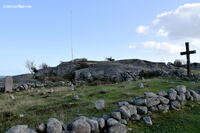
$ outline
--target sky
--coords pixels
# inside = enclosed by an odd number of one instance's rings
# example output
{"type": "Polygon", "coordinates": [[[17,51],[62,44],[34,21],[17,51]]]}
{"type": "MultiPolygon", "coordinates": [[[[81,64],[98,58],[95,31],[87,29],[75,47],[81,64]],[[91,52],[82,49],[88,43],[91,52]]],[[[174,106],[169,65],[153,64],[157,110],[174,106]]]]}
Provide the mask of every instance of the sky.
{"type": "Polygon", "coordinates": [[[15,75],[29,72],[25,67],[26,60],[34,61],[38,66],[44,62],[51,66],[56,66],[62,61],[68,61],[72,59],[71,52],[71,45],[73,45],[73,52],[74,58],[86,58],[90,60],[105,60],[106,57],[112,57],[117,60],[122,59],[141,59],[159,62],[172,62],[176,59],[185,59],[185,56],[180,56],[180,52],[185,50],[185,42],[190,42],[190,48],[197,50],[197,54],[191,56],[192,62],[200,62],[200,0],[111,0],[0,0],[0,58],[1,62],[0,67],[0,75],[15,75]]]}

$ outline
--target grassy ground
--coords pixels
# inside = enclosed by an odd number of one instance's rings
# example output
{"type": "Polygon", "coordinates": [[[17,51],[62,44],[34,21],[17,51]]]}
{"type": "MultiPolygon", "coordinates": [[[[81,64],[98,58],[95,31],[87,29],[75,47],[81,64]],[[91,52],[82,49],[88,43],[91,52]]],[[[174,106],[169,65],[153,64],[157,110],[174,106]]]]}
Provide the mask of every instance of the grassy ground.
{"type": "MultiPolygon", "coordinates": [[[[135,96],[140,95],[147,91],[156,92],[160,90],[167,90],[181,84],[186,85],[189,89],[194,89],[200,86],[200,82],[187,81],[183,81],[174,79],[161,78],[148,79],[144,81],[122,82],[124,83],[93,86],[85,86],[78,88],[74,91],[71,90],[71,88],[60,87],[54,88],[55,92],[51,94],[40,94],[42,93],[49,89],[49,88],[40,89],[40,93],[38,90],[25,91],[21,92],[15,92],[11,93],[17,98],[14,100],[10,99],[8,94],[4,93],[0,94],[0,133],[5,132],[9,127],[20,124],[28,124],[30,128],[34,128],[41,123],[46,123],[47,119],[51,117],[54,117],[65,122],[65,123],[69,123],[74,117],[81,115],[87,116],[89,117],[94,116],[98,117],[108,113],[117,108],[117,102],[122,101],[126,101],[131,99],[135,96]],[[106,103],[106,108],[102,111],[97,111],[94,107],[94,102],[98,99],[105,99],[106,103]],[[79,95],[80,99],[79,101],[73,101],[72,98],[73,95],[79,95]],[[138,84],[142,82],[146,85],[144,89],[138,88],[138,84]],[[107,90],[107,93],[101,93],[102,90],[107,90]],[[20,113],[24,115],[24,117],[20,117],[20,113]]],[[[198,125],[200,125],[200,105],[196,104],[195,108],[186,108],[182,111],[176,112],[171,111],[166,114],[157,114],[152,116],[154,121],[154,125],[149,127],[142,122],[136,123],[132,123],[128,126],[134,129],[129,133],[166,133],[170,132],[175,133],[197,133],[200,128],[198,125]]]]}

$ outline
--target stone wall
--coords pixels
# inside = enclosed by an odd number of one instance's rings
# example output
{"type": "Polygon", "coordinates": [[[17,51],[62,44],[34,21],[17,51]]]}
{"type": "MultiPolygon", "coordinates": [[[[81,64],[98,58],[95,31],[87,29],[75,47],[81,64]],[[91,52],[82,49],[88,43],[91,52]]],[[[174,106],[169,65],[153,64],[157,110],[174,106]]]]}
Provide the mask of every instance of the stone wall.
{"type": "Polygon", "coordinates": [[[130,130],[134,130],[127,127],[127,123],[133,121],[138,121],[142,120],[150,125],[154,124],[149,115],[155,112],[165,113],[169,111],[170,109],[175,110],[180,110],[184,106],[187,101],[200,101],[200,95],[193,90],[187,90],[185,86],[179,85],[178,87],[172,88],[166,92],[167,91],[161,91],[157,93],[149,92],[145,92],[144,95],[137,97],[130,101],[124,101],[118,103],[119,108],[108,114],[103,116],[99,118],[94,117],[90,118],[83,116],[75,118],[70,124],[66,125],[62,122],[54,118],[48,119],[47,123],[40,124],[36,130],[29,129],[27,125],[18,125],[13,127],[9,129],[6,133],[23,133],[21,132],[30,133],[86,133],[126,133],[130,130]]]}

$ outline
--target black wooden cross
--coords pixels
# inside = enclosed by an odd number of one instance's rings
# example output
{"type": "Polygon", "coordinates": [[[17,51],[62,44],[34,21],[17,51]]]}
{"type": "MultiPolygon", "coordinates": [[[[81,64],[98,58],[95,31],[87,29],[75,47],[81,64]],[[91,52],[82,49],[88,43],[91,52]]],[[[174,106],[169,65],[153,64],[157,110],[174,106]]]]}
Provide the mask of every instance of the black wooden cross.
{"type": "Polygon", "coordinates": [[[186,47],[186,52],[182,52],[179,54],[184,55],[186,55],[187,59],[187,72],[189,78],[190,75],[190,54],[195,54],[196,52],[196,50],[194,50],[190,51],[189,46],[189,42],[187,42],[185,43],[186,47]]]}

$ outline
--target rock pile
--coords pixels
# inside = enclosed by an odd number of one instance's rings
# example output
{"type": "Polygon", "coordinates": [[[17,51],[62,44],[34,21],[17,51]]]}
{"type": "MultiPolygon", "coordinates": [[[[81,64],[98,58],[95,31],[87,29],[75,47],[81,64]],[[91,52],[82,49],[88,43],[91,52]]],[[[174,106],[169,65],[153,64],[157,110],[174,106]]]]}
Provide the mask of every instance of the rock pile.
{"type": "Polygon", "coordinates": [[[169,91],[161,91],[157,93],[149,92],[145,92],[143,96],[139,96],[128,102],[124,101],[124,102],[118,102],[119,108],[107,115],[103,115],[102,117],[98,118],[94,117],[92,118],[88,118],[83,116],[75,118],[70,124],[66,125],[54,118],[50,118],[47,122],[47,124],[43,124],[39,125],[36,131],[28,128],[28,126],[16,126],[9,129],[6,133],[20,133],[18,132],[33,133],[37,132],[40,133],[46,133],[44,132],[51,133],[127,133],[130,129],[126,126],[128,122],[135,121],[144,120],[147,124],[152,125],[153,123],[151,118],[149,114],[156,112],[160,112],[165,113],[171,109],[176,110],[180,110],[182,105],[184,105],[186,101],[200,101],[200,95],[193,90],[187,90],[185,86],[180,85],[175,88],[171,88],[169,91]]]}

